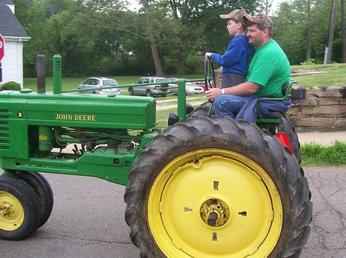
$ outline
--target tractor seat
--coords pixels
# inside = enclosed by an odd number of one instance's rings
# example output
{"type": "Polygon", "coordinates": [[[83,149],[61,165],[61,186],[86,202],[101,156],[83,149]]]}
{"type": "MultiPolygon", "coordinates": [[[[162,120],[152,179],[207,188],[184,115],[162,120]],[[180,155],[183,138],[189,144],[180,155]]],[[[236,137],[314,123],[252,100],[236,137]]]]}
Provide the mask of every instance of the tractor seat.
{"type": "MultiPolygon", "coordinates": [[[[267,101],[265,100],[272,101],[285,101],[290,100],[291,96],[291,91],[292,87],[295,82],[296,81],[290,81],[286,83],[285,83],[282,88],[283,97],[277,98],[260,98],[262,99],[257,102],[258,107],[257,110],[261,109],[260,108],[259,105],[261,100],[262,101],[267,101]]],[[[256,123],[261,124],[275,124],[280,123],[280,118],[282,115],[282,113],[280,112],[273,112],[268,116],[262,117],[259,113],[256,122],[256,123]]]]}

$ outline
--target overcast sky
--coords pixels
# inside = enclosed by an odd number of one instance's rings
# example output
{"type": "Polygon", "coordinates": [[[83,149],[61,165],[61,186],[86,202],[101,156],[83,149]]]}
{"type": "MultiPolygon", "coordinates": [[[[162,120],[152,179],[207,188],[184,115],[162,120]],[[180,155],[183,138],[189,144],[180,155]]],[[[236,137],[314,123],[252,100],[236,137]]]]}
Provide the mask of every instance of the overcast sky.
{"type": "Polygon", "coordinates": [[[273,3],[273,11],[277,10],[279,7],[280,3],[284,2],[288,2],[291,0],[274,0],[273,3]]]}
{"type": "MultiPolygon", "coordinates": [[[[291,1],[289,0],[273,0],[273,11],[274,11],[279,7],[280,3],[287,1],[291,1]]],[[[138,4],[139,1],[137,0],[128,0],[129,4],[130,2],[131,9],[135,9],[138,8],[139,5],[138,4]]]]}

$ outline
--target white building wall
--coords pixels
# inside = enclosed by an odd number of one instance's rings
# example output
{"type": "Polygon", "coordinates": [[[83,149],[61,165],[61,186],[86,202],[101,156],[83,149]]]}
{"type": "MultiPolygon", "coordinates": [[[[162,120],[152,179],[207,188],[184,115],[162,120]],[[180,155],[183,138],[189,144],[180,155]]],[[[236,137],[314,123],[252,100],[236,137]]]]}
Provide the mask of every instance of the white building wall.
{"type": "Polygon", "coordinates": [[[2,74],[3,82],[15,81],[16,82],[23,86],[23,42],[13,41],[6,39],[5,50],[5,55],[2,61],[2,74]]]}
{"type": "Polygon", "coordinates": [[[13,14],[15,14],[15,5],[8,5],[10,4],[6,5],[9,7],[13,14]]]}

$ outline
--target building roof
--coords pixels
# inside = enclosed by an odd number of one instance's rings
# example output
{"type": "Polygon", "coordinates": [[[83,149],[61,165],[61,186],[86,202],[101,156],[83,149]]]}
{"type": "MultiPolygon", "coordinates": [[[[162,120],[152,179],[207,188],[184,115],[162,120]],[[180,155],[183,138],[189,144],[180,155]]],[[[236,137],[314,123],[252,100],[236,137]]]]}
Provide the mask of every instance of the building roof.
{"type": "Polygon", "coordinates": [[[10,5],[14,5],[13,1],[11,0],[0,0],[0,5],[3,4],[10,5]]]}
{"type": "Polygon", "coordinates": [[[13,4],[10,0],[0,0],[0,32],[3,36],[22,37],[28,37],[28,36],[22,25],[19,22],[7,5],[6,6],[7,2],[11,2],[13,4]],[[4,2],[6,2],[6,3],[5,5],[4,2]]]}

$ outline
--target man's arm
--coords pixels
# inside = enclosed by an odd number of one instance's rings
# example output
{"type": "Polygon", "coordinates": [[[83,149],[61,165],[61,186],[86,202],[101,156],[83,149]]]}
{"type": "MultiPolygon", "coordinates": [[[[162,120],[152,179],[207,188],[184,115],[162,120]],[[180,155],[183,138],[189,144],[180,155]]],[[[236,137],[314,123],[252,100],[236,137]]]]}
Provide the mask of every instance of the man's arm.
{"type": "Polygon", "coordinates": [[[208,99],[213,99],[218,96],[222,94],[222,90],[224,90],[224,95],[230,95],[245,96],[249,96],[254,94],[258,91],[259,87],[258,85],[250,82],[245,82],[235,86],[231,87],[222,89],[218,88],[213,88],[211,89],[206,92],[208,99]]]}

